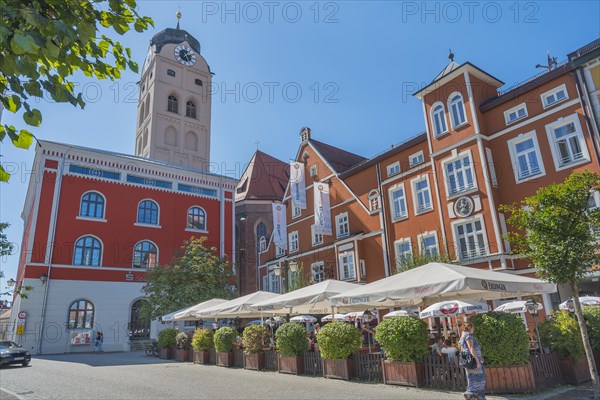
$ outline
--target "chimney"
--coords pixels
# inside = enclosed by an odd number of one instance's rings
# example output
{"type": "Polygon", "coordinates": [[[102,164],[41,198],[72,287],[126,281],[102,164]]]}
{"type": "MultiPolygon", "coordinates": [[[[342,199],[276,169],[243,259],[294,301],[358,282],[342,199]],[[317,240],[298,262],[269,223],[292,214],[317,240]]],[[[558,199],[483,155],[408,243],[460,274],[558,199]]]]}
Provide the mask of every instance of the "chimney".
{"type": "Polygon", "coordinates": [[[311,137],[311,131],[309,127],[303,127],[301,130],[300,134],[301,138],[301,142],[304,142],[310,139],[311,137]]]}

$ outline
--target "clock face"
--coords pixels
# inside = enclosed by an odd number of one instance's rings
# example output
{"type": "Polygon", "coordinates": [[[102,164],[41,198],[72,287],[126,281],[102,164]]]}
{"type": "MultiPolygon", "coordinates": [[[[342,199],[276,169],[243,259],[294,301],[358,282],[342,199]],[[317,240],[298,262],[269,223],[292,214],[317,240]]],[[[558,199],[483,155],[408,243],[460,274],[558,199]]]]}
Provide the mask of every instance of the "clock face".
{"type": "Polygon", "coordinates": [[[473,209],[473,204],[472,200],[468,197],[461,197],[456,201],[455,206],[455,212],[458,216],[463,217],[469,216],[472,213],[473,209]]]}
{"type": "Polygon", "coordinates": [[[191,66],[195,64],[196,60],[196,56],[193,50],[187,46],[183,45],[178,45],[174,51],[175,58],[182,64],[187,66],[191,66]]]}

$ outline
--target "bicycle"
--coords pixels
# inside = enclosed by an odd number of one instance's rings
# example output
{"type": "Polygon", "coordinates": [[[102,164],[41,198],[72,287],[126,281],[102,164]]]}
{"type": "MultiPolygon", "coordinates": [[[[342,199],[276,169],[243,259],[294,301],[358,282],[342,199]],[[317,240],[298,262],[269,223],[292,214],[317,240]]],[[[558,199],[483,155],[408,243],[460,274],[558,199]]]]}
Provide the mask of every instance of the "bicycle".
{"type": "Polygon", "coordinates": [[[150,356],[159,357],[160,349],[159,351],[158,345],[156,341],[153,341],[152,344],[146,345],[146,347],[145,352],[147,356],[150,356]]]}

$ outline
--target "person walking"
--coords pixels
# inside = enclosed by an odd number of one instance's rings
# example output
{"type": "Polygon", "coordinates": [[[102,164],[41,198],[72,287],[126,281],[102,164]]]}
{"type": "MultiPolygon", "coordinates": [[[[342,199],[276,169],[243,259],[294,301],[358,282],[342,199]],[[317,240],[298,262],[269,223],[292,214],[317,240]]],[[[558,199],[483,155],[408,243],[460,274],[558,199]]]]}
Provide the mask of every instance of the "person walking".
{"type": "Polygon", "coordinates": [[[464,395],[465,399],[470,400],[485,400],[485,389],[486,379],[484,365],[483,367],[484,360],[481,354],[481,348],[474,336],[474,325],[469,322],[463,323],[463,333],[460,340],[461,350],[470,352],[470,353],[476,361],[476,365],[473,369],[465,368],[467,377],[467,389],[464,395]]]}
{"type": "Polygon", "coordinates": [[[99,332],[97,337],[96,340],[98,344],[97,347],[97,349],[99,353],[103,353],[103,333],[101,332],[99,332]]]}
{"type": "Polygon", "coordinates": [[[98,353],[99,352],[100,338],[100,332],[97,332],[97,335],[95,339],[94,344],[95,350],[94,348],[94,353],[98,353]]]}

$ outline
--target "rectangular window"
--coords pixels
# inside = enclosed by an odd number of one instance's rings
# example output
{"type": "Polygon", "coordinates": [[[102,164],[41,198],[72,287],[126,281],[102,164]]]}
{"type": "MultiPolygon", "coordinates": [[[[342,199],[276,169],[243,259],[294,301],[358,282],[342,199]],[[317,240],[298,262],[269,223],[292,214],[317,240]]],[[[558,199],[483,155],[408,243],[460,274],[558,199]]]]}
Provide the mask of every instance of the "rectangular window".
{"type": "Polygon", "coordinates": [[[300,217],[301,213],[301,208],[297,206],[293,206],[292,209],[292,218],[296,218],[300,217]]]}
{"type": "Polygon", "coordinates": [[[475,188],[475,182],[470,154],[466,154],[456,159],[454,159],[445,163],[445,170],[446,176],[448,197],[475,188]]]}
{"type": "Polygon", "coordinates": [[[346,252],[339,255],[340,271],[341,275],[341,279],[344,280],[356,279],[355,263],[354,254],[351,250],[350,252],[346,252]]]}
{"type": "Polygon", "coordinates": [[[323,242],[323,236],[324,235],[315,233],[314,230],[315,226],[313,224],[311,227],[312,244],[313,246],[324,243],[323,242]]]}
{"type": "Polygon", "coordinates": [[[460,260],[467,260],[485,256],[487,253],[485,241],[485,233],[484,233],[481,220],[477,220],[470,222],[455,226],[458,253],[460,260]]]}
{"type": "Polygon", "coordinates": [[[325,280],[324,266],[324,262],[320,261],[321,262],[316,262],[312,264],[311,265],[312,282],[317,283],[321,282],[325,280]]]}
{"type": "Polygon", "coordinates": [[[413,154],[409,156],[409,166],[412,167],[419,164],[424,162],[424,155],[423,151],[420,151],[420,152],[413,154]]]}
{"type": "Polygon", "coordinates": [[[172,182],[164,181],[151,178],[142,177],[128,174],[126,178],[127,182],[140,184],[147,186],[164,188],[171,189],[172,187],[172,182]]]}
{"type": "Polygon", "coordinates": [[[348,212],[337,215],[335,218],[336,222],[336,226],[337,238],[341,238],[344,237],[349,236],[349,227],[348,212]]]}
{"type": "Polygon", "coordinates": [[[270,272],[269,275],[269,286],[268,291],[274,293],[280,293],[280,277],[275,274],[274,272],[270,272]]]}
{"type": "Polygon", "coordinates": [[[387,166],[387,173],[388,177],[400,173],[400,163],[398,162],[396,162],[392,164],[387,166]]]}
{"type": "Polygon", "coordinates": [[[400,266],[411,260],[413,255],[412,252],[411,241],[407,238],[405,239],[401,239],[395,242],[396,260],[396,266],[400,266]]]}
{"type": "Polygon", "coordinates": [[[562,119],[546,126],[547,134],[548,134],[552,152],[557,170],[558,170],[590,160],[588,154],[579,120],[577,114],[562,119]]]}
{"type": "Polygon", "coordinates": [[[427,257],[437,257],[438,253],[437,236],[435,232],[431,233],[427,233],[418,236],[420,255],[427,257]]]}
{"type": "Polygon", "coordinates": [[[392,187],[389,192],[390,194],[390,205],[392,217],[392,221],[395,222],[402,219],[408,217],[405,192],[403,183],[396,187],[392,187]]]}
{"type": "Polygon", "coordinates": [[[180,191],[212,197],[217,197],[217,190],[198,187],[182,184],[178,184],[178,190],[180,191]]]}
{"type": "Polygon", "coordinates": [[[431,195],[430,191],[427,176],[422,178],[418,178],[412,181],[413,197],[415,208],[415,214],[431,210],[433,208],[431,200],[431,195]]]}
{"type": "Polygon", "coordinates": [[[167,69],[167,75],[173,77],[177,76],[176,75],[175,71],[171,69],[167,69]]]}
{"type": "Polygon", "coordinates": [[[534,131],[521,135],[508,141],[510,155],[515,175],[516,182],[524,181],[536,176],[545,174],[540,151],[535,131],[534,131]]]}
{"type": "Polygon", "coordinates": [[[203,83],[201,79],[195,79],[195,84],[201,86],[203,86],[203,83]]]}
{"type": "Polygon", "coordinates": [[[568,99],[568,95],[565,83],[560,86],[544,93],[541,96],[542,101],[544,108],[551,106],[567,99],[568,99]]]}
{"type": "Polygon", "coordinates": [[[86,167],[70,164],[69,167],[69,172],[92,176],[97,177],[105,178],[113,180],[120,180],[121,174],[119,173],[102,170],[99,169],[86,167]]]}
{"type": "Polygon", "coordinates": [[[311,165],[309,171],[310,177],[316,177],[317,175],[317,166],[318,165],[315,164],[311,165]]]}
{"type": "Polygon", "coordinates": [[[290,233],[288,238],[289,242],[289,251],[290,253],[297,252],[299,248],[299,240],[298,231],[295,231],[290,233]]]}
{"type": "Polygon", "coordinates": [[[523,103],[504,112],[505,121],[507,125],[508,125],[520,119],[527,117],[528,115],[526,104],[523,103]]]}
{"type": "Polygon", "coordinates": [[[275,246],[276,250],[276,257],[280,257],[285,255],[285,249],[282,247],[278,245],[275,246]]]}

